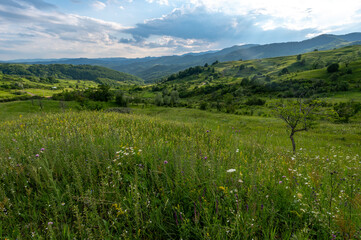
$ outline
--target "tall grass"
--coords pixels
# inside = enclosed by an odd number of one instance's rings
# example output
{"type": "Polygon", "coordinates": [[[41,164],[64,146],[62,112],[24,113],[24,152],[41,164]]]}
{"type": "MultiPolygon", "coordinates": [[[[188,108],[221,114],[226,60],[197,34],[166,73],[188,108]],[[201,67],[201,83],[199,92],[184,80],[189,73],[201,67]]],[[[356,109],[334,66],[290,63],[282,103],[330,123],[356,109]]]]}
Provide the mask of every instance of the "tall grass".
{"type": "MultiPolygon", "coordinates": [[[[242,124],[222,116],[228,123],[217,122],[210,117],[209,124],[194,124],[184,113],[177,121],[167,120],[176,117],[165,114],[161,116],[127,115],[115,113],[87,112],[69,113],[25,117],[0,123],[0,238],[18,239],[231,239],[357,239],[361,237],[360,230],[361,225],[360,212],[361,205],[360,180],[360,150],[354,140],[360,136],[349,130],[347,137],[355,145],[345,149],[344,145],[323,142],[322,151],[317,148],[318,135],[300,135],[299,141],[303,147],[295,156],[290,153],[287,146],[276,146],[284,142],[276,140],[285,133],[281,125],[275,123],[267,133],[255,119],[247,118],[242,131],[238,130],[242,124]]],[[[338,127],[325,125],[317,131],[337,135],[338,127]]],[[[353,131],[358,128],[351,125],[353,131]]]]}

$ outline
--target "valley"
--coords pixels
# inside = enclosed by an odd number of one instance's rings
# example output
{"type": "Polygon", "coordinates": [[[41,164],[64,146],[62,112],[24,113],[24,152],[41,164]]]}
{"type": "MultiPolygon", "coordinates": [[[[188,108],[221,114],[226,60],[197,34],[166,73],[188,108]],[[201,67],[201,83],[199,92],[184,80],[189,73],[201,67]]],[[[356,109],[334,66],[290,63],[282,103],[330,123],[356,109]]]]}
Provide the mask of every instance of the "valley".
{"type": "Polygon", "coordinates": [[[210,62],[174,68],[165,75],[153,71],[150,78],[142,78],[103,67],[89,65],[4,63],[0,64],[0,184],[0,238],[11,239],[261,239],[361,239],[360,195],[361,129],[361,46],[341,43],[341,48],[329,50],[315,49],[289,56],[225,61],[215,58],[210,62]],[[295,150],[290,140],[291,125],[296,123],[295,150]]]}

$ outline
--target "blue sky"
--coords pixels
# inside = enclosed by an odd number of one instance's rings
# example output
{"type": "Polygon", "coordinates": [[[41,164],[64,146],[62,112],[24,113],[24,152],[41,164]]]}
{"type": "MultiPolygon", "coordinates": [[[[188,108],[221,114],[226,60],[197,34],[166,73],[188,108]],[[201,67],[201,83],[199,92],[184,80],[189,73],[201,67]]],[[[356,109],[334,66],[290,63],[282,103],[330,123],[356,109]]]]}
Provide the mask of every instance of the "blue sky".
{"type": "Polygon", "coordinates": [[[0,60],[39,58],[114,57],[137,57],[171,55],[220,49],[238,44],[255,43],[263,44],[267,43],[304,40],[325,33],[340,34],[361,31],[361,0],[302,0],[254,0],[250,1],[238,0],[82,0],[0,0],[0,60]]]}

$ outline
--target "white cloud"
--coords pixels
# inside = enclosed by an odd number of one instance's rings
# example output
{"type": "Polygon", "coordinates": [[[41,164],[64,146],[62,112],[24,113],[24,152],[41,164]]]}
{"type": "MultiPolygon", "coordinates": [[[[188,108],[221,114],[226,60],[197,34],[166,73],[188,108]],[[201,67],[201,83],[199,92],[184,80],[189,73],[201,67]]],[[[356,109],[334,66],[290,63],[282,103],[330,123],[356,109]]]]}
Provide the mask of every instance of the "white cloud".
{"type": "Polygon", "coordinates": [[[146,0],[146,2],[151,3],[155,2],[159,4],[160,5],[169,5],[169,4],[168,0],[146,0]]]}
{"type": "Polygon", "coordinates": [[[107,5],[104,3],[100,1],[96,1],[92,3],[92,6],[97,10],[104,10],[102,9],[106,8],[107,5]]]}
{"type": "MultiPolygon", "coordinates": [[[[0,58],[5,59],[18,57],[88,57],[111,56],[139,57],[147,55],[159,56],[190,51],[200,51],[226,47],[234,44],[245,43],[259,43],[298,40],[318,35],[322,33],[341,33],[353,31],[361,31],[361,0],[345,0],[341,2],[334,0],[269,0],[254,0],[250,1],[230,0],[149,0],[143,1],[123,0],[92,0],[87,2],[96,10],[103,10],[107,7],[112,6],[119,16],[119,10],[127,9],[131,16],[132,7],[142,6],[147,8],[168,9],[170,5],[176,9],[172,13],[166,14],[160,10],[158,15],[165,14],[161,17],[142,21],[137,18],[140,23],[132,27],[125,27],[121,24],[74,14],[66,14],[59,12],[59,8],[42,0],[0,0],[0,58]]],[[[71,0],[76,3],[80,0],[71,0]]]]}
{"type": "Polygon", "coordinates": [[[337,0],[302,0],[301,2],[298,0],[254,0],[250,1],[228,0],[188,0],[188,2],[194,6],[203,6],[210,12],[222,12],[231,15],[240,15],[259,14],[272,17],[273,19],[273,23],[268,21],[260,24],[266,29],[273,28],[275,24],[279,27],[284,27],[289,29],[298,30],[309,28],[315,28],[324,31],[338,26],[356,23],[361,21],[360,11],[361,7],[361,1],[357,0],[344,0],[341,2],[337,0]]]}
{"type": "MultiPolygon", "coordinates": [[[[118,23],[106,21],[94,18],[72,14],[67,14],[61,13],[55,10],[48,10],[44,11],[33,6],[22,4],[23,2],[19,0],[20,5],[12,5],[0,3],[0,9],[2,12],[0,15],[1,26],[0,24],[0,58],[2,59],[48,57],[79,57],[83,56],[94,57],[96,52],[100,55],[105,52],[111,56],[135,55],[131,53],[126,49],[124,44],[119,44],[119,39],[123,34],[119,32],[127,28],[118,23]]],[[[134,46],[127,47],[134,50],[134,46]]]]}

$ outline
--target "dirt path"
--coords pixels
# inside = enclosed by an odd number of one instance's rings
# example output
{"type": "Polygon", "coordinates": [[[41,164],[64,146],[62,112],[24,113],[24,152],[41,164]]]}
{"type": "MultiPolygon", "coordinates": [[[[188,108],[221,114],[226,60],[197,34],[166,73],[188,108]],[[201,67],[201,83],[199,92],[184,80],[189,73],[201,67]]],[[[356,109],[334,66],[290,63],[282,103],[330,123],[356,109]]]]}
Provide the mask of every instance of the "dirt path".
{"type": "Polygon", "coordinates": [[[37,96],[35,94],[25,91],[20,91],[28,94],[31,96],[37,96]]]}

